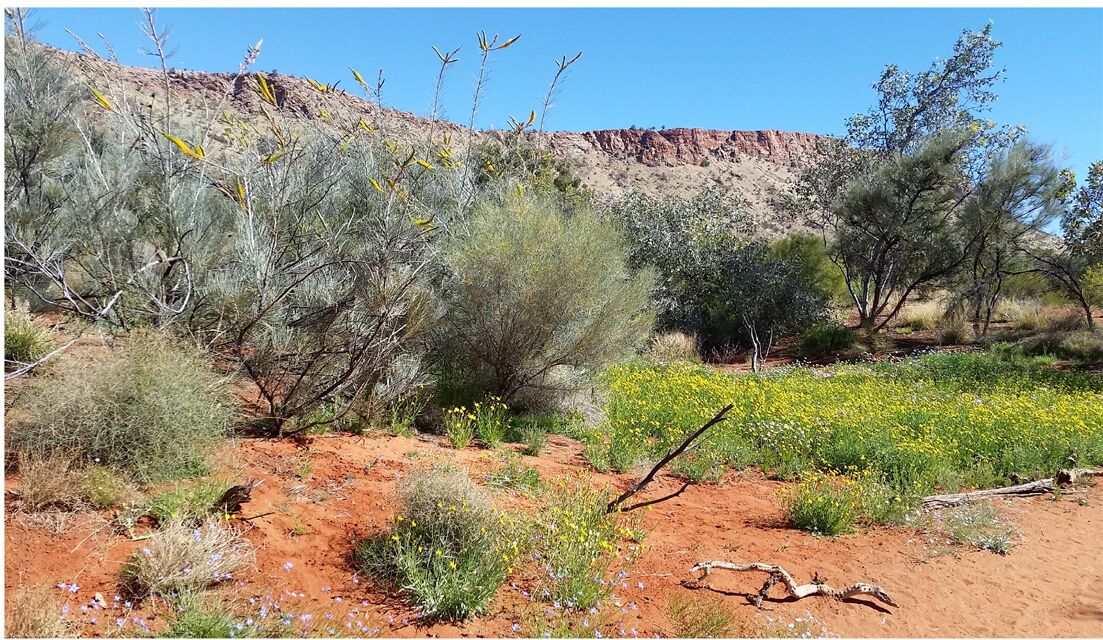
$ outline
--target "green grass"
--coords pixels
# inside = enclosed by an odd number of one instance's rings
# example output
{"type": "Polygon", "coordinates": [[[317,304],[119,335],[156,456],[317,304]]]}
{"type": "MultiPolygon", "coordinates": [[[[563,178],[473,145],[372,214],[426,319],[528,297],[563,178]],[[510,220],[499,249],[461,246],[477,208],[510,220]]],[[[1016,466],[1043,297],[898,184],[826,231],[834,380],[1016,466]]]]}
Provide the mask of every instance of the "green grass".
{"type": "Polygon", "coordinates": [[[155,493],[148,501],[145,506],[146,511],[161,523],[174,518],[180,518],[188,520],[200,520],[214,511],[216,501],[233,485],[232,481],[219,478],[200,478],[194,480],[176,483],[155,493]]]}
{"type": "Polygon", "coordinates": [[[486,483],[491,486],[504,489],[510,489],[533,494],[543,487],[539,473],[536,469],[521,462],[516,453],[501,456],[500,464],[487,475],[486,483]]]}
{"type": "Polygon", "coordinates": [[[4,357],[6,361],[24,364],[34,362],[49,352],[53,344],[47,332],[36,325],[31,319],[21,314],[9,312],[4,319],[4,357]]]}

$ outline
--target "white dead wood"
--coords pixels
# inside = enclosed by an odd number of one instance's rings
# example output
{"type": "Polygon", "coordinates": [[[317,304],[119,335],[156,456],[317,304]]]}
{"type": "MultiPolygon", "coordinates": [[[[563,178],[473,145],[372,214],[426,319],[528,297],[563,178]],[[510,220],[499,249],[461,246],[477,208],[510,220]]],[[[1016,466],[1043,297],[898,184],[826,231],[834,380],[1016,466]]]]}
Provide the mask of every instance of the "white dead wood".
{"type": "Polygon", "coordinates": [[[1026,497],[1048,493],[1052,493],[1055,489],[1074,484],[1088,477],[1103,477],[1103,469],[1082,468],[1059,471],[1054,478],[1048,478],[1011,486],[953,494],[947,494],[930,496],[923,499],[922,504],[923,509],[937,509],[958,506],[984,499],[1006,497],[1026,497]]]}
{"type": "Polygon", "coordinates": [[[793,577],[783,568],[778,565],[765,563],[734,563],[716,560],[699,563],[690,569],[691,574],[701,572],[697,579],[684,583],[690,587],[700,587],[714,569],[720,569],[741,572],[757,571],[767,573],[768,577],[757,594],[748,595],[747,599],[757,608],[761,608],[763,602],[774,585],[781,582],[793,598],[800,599],[815,595],[821,595],[843,600],[859,594],[870,595],[883,602],[894,607],[898,606],[880,585],[865,583],[856,583],[840,589],[832,588],[816,574],[811,583],[800,586],[793,577]]]}

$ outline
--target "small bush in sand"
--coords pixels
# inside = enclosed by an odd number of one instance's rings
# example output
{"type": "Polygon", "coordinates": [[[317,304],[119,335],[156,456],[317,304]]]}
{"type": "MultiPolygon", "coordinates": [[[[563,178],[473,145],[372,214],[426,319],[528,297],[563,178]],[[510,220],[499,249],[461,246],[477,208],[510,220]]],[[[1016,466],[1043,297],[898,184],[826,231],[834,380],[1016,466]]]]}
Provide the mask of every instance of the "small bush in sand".
{"type": "Polygon", "coordinates": [[[62,607],[53,598],[50,586],[43,584],[15,589],[8,594],[5,610],[4,636],[12,638],[52,638],[73,636],[69,624],[63,616],[62,607]]]}
{"type": "Polygon", "coordinates": [[[215,508],[216,501],[235,483],[227,479],[212,477],[210,478],[201,478],[186,482],[178,483],[155,494],[146,505],[147,512],[160,522],[176,519],[199,521],[210,515],[215,508]]]}
{"type": "Polygon", "coordinates": [[[36,325],[30,318],[18,313],[9,313],[4,321],[4,360],[13,365],[32,363],[40,358],[50,351],[52,343],[48,333],[36,325]]]}
{"type": "Polygon", "coordinates": [[[731,632],[734,625],[734,615],[730,606],[718,598],[706,597],[694,597],[686,594],[678,593],[669,599],[667,615],[673,624],[670,633],[672,637],[689,638],[712,638],[735,637],[731,632]]]}
{"type": "Polygon", "coordinates": [[[792,488],[788,488],[784,496],[784,505],[789,520],[794,527],[817,535],[834,536],[851,532],[860,513],[860,494],[857,484],[845,477],[817,472],[811,472],[792,488]]]}
{"type": "Polygon", "coordinates": [[[392,581],[430,619],[463,620],[484,612],[518,556],[518,547],[510,542],[505,523],[510,519],[495,510],[489,498],[461,469],[438,467],[426,473],[415,474],[400,488],[399,499],[401,506],[390,530],[363,541],[355,549],[355,563],[373,578],[392,581]]]}
{"type": "Polygon", "coordinates": [[[808,357],[819,358],[843,352],[851,348],[854,344],[854,334],[845,326],[835,323],[815,325],[801,336],[799,347],[802,354],[808,357]]]}
{"type": "Polygon", "coordinates": [[[958,544],[967,544],[977,548],[1004,555],[1008,554],[1015,543],[1016,529],[1011,523],[1007,522],[991,504],[980,503],[956,508],[941,516],[941,526],[952,541],[958,544]]]}
{"type": "Polygon", "coordinates": [[[17,456],[19,473],[19,492],[20,506],[24,511],[37,512],[50,509],[67,510],[75,509],[83,503],[84,497],[80,475],[73,468],[74,464],[73,457],[57,453],[45,457],[31,456],[22,453],[17,456]]]}
{"type": "Polygon", "coordinates": [[[222,438],[234,418],[219,389],[221,380],[196,350],[174,346],[163,334],[133,333],[124,344],[92,362],[73,363],[50,376],[30,380],[19,400],[20,418],[7,430],[8,446],[14,450],[44,457],[59,451],[75,457],[81,462],[111,465],[143,482],[195,474],[202,469],[205,453],[222,438]]]}
{"type": "Polygon", "coordinates": [[[235,528],[222,523],[216,516],[196,524],[180,519],[171,519],[163,523],[123,567],[123,577],[136,595],[164,594],[194,592],[233,578],[233,574],[252,562],[254,555],[252,547],[235,528]]]}
{"type": "Polygon", "coordinates": [[[504,489],[509,489],[529,493],[537,491],[542,487],[541,477],[537,470],[521,462],[520,457],[517,453],[505,450],[504,455],[500,456],[500,464],[485,477],[488,485],[504,489]]]}

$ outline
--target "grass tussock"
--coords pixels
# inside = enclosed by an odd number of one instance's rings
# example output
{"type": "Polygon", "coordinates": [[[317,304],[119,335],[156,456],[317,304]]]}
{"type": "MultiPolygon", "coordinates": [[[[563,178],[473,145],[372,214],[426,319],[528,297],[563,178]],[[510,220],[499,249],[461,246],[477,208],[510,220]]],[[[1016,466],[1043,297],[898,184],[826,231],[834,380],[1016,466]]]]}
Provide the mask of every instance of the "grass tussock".
{"type": "Polygon", "coordinates": [[[254,551],[238,530],[224,523],[218,517],[212,517],[196,524],[182,519],[171,519],[161,525],[123,567],[123,577],[131,591],[140,596],[153,594],[168,595],[174,593],[195,592],[232,579],[235,574],[253,561],[254,551]]]}
{"type": "Polygon", "coordinates": [[[19,313],[9,312],[4,319],[4,356],[5,362],[15,366],[34,362],[49,352],[53,344],[48,332],[37,325],[31,318],[19,313]]]}
{"type": "Polygon", "coordinates": [[[51,587],[45,584],[39,584],[28,587],[20,587],[9,592],[6,599],[5,613],[4,636],[11,638],[47,638],[70,637],[75,635],[62,613],[62,607],[53,597],[51,587]]]}
{"type": "Polygon", "coordinates": [[[224,436],[234,417],[220,390],[221,380],[210,368],[205,358],[192,349],[176,346],[163,334],[135,333],[124,344],[92,362],[70,364],[52,375],[31,380],[20,397],[20,418],[7,432],[9,448],[42,458],[61,451],[84,463],[96,463],[115,467],[143,482],[192,475],[202,470],[204,457],[224,436]]]}
{"type": "Polygon", "coordinates": [[[655,362],[664,364],[677,361],[700,362],[701,360],[699,353],[697,339],[693,336],[677,331],[659,334],[653,338],[647,352],[647,358],[655,362]]]}

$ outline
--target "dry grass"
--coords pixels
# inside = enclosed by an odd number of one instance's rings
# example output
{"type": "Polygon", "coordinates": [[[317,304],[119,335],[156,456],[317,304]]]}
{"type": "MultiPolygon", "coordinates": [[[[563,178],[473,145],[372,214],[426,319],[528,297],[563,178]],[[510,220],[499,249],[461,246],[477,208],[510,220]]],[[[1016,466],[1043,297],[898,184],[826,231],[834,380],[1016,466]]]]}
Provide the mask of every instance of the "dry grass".
{"type": "Polygon", "coordinates": [[[1010,323],[1013,329],[1020,331],[1035,331],[1041,328],[1045,322],[1048,309],[1037,300],[1023,300],[1010,299],[1000,302],[994,315],[998,319],[1010,323]]]}
{"type": "Polygon", "coordinates": [[[903,325],[917,331],[923,331],[936,328],[944,316],[945,310],[942,304],[934,299],[908,304],[901,313],[903,325]]]}
{"type": "Polygon", "coordinates": [[[221,522],[216,516],[194,525],[180,519],[172,519],[164,523],[123,568],[123,575],[136,595],[162,594],[194,592],[232,578],[234,573],[253,561],[254,551],[238,530],[221,522]]]}
{"type": "Polygon", "coordinates": [[[11,421],[5,435],[8,448],[45,458],[57,452],[73,456],[83,463],[109,464],[141,482],[192,475],[202,470],[204,456],[221,440],[234,417],[221,386],[221,379],[210,367],[207,357],[194,349],[176,346],[165,335],[135,332],[119,347],[90,362],[61,362],[54,374],[29,380],[18,401],[19,419],[11,421]]]}
{"type": "Polygon", "coordinates": [[[664,364],[676,361],[700,362],[697,339],[684,333],[676,331],[655,336],[652,340],[646,356],[651,360],[664,364]]]}
{"type": "Polygon", "coordinates": [[[84,501],[84,489],[81,475],[73,469],[74,460],[72,456],[60,453],[56,453],[45,457],[38,457],[20,453],[17,458],[18,462],[20,486],[19,490],[20,508],[28,512],[40,512],[48,510],[72,511],[80,507],[84,501]]]}
{"type": "Polygon", "coordinates": [[[49,638],[74,636],[62,614],[60,605],[54,600],[50,587],[44,584],[15,589],[8,595],[5,610],[4,636],[15,638],[49,638]]]}

